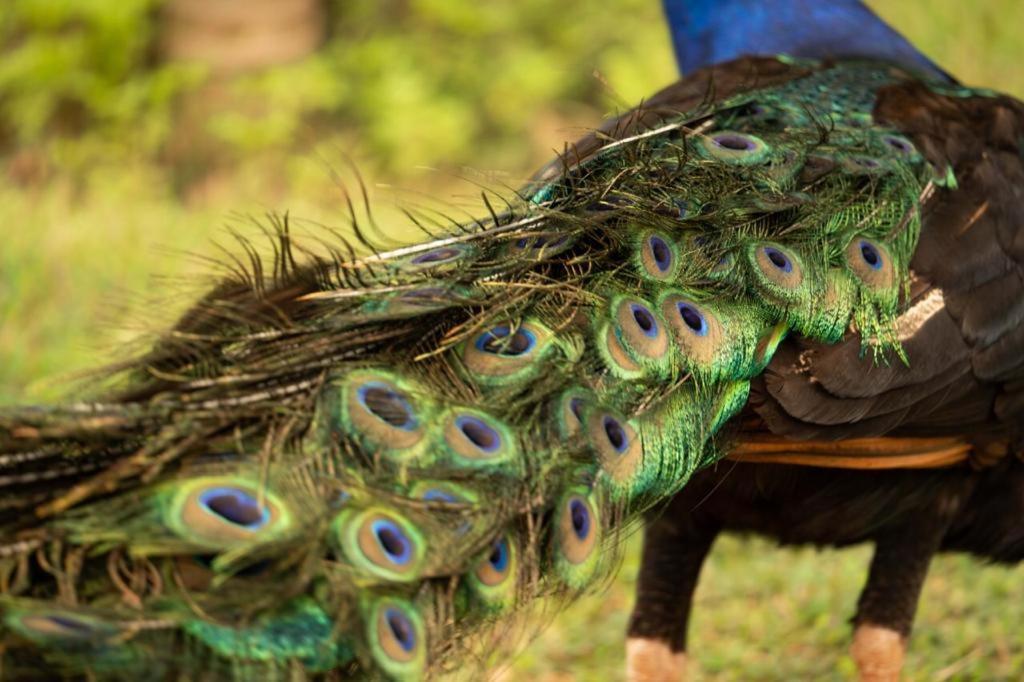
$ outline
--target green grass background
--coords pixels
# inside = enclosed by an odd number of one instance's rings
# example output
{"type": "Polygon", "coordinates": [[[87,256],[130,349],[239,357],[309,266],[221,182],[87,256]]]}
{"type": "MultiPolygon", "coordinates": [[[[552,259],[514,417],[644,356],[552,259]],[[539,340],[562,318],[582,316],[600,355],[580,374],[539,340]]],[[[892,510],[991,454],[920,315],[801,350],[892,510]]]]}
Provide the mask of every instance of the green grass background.
{"type": "MultiPolygon", "coordinates": [[[[245,227],[245,216],[275,210],[333,225],[343,224],[339,186],[332,174],[354,158],[371,185],[379,221],[402,231],[394,205],[430,197],[450,206],[473,206],[474,183],[514,186],[566,140],[671,81],[675,67],[656,0],[595,3],[584,0],[357,0],[333,3],[331,39],[320,53],[300,62],[223,83],[192,67],[152,67],[146,48],[155,31],[152,11],[160,0],[6,0],[0,10],[0,403],[55,400],[68,390],[67,376],[116,358],[139,333],[168,323],[189,298],[182,287],[210,269],[199,256],[214,255],[227,223],[245,227]]],[[[706,568],[698,595],[691,645],[698,679],[848,679],[854,670],[845,650],[851,615],[870,555],[866,547],[847,551],[777,550],[764,541],[720,541],[706,568]]],[[[961,556],[938,560],[926,586],[907,667],[910,680],[1024,678],[1024,583],[1020,569],[986,567],[961,556]]],[[[869,3],[963,81],[1024,95],[1023,3],[1016,0],[905,0],[869,3]]],[[[632,540],[622,572],[609,588],[559,615],[503,676],[516,680],[621,679],[623,638],[640,544],[632,540]]]]}

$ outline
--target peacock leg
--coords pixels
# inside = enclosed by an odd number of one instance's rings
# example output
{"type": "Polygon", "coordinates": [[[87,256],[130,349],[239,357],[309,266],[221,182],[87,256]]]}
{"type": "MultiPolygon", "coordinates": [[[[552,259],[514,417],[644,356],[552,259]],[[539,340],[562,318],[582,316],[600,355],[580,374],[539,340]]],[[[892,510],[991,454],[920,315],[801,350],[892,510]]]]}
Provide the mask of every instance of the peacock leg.
{"type": "Polygon", "coordinates": [[[686,679],[686,666],[687,660],[685,651],[673,651],[668,641],[630,636],[627,641],[626,650],[627,655],[626,678],[629,682],[681,682],[686,679]]]}
{"type": "Polygon", "coordinates": [[[631,682],[678,682],[685,678],[687,626],[701,567],[720,528],[715,524],[704,522],[691,509],[673,509],[685,499],[680,496],[659,516],[648,522],[645,532],[644,544],[637,590],[637,602],[632,612],[627,635],[627,679],[631,682]]]}
{"type": "Polygon", "coordinates": [[[906,648],[906,637],[898,632],[885,627],[871,624],[861,624],[856,627],[851,648],[851,654],[858,669],[859,679],[863,682],[895,682],[899,680],[906,648]]]}
{"type": "Polygon", "coordinates": [[[907,644],[920,595],[932,557],[938,550],[953,514],[936,509],[926,509],[915,515],[905,523],[878,537],[866,584],[859,598],[851,653],[863,682],[892,682],[899,680],[907,644]]]}

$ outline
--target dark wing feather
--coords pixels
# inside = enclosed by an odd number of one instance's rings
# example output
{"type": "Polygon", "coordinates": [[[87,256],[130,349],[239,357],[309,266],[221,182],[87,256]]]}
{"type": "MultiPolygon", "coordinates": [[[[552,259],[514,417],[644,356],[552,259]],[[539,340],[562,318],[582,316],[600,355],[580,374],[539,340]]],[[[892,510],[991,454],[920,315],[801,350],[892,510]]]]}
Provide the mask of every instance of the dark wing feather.
{"type": "MultiPolygon", "coordinates": [[[[918,331],[903,342],[905,352],[915,360],[909,365],[900,362],[878,363],[864,362],[859,343],[845,343],[834,346],[819,346],[812,349],[810,357],[815,369],[825,369],[815,374],[816,382],[826,391],[833,395],[854,398],[871,398],[884,392],[928,382],[939,376],[955,371],[959,367],[969,367],[969,352],[952,317],[941,308],[923,322],[918,331]]],[[[937,296],[933,301],[937,306],[942,303],[937,296]]]]}
{"type": "Polygon", "coordinates": [[[797,338],[788,339],[754,389],[751,407],[771,431],[798,439],[833,439],[898,434],[954,432],[1019,438],[1024,428],[1024,113],[1023,104],[1008,97],[957,97],[938,94],[919,84],[901,84],[881,92],[875,117],[904,131],[940,172],[951,167],[959,187],[940,189],[925,203],[921,238],[911,266],[917,279],[901,329],[908,363],[876,364],[862,354],[860,336],[851,332],[843,342],[831,347],[797,338]]]}

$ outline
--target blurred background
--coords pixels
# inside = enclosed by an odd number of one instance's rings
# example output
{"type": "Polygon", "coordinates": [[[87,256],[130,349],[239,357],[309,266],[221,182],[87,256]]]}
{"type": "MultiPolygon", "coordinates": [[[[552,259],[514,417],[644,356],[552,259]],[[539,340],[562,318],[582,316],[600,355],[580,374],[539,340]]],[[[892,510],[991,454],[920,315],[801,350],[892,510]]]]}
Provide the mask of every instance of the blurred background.
{"type": "MultiPolygon", "coordinates": [[[[206,271],[226,225],[252,232],[246,218],[275,210],[331,226],[344,224],[340,174],[352,188],[351,164],[357,165],[373,196],[378,220],[401,232],[396,205],[430,199],[472,210],[477,185],[514,188],[565,142],[672,81],[677,76],[658,0],[231,0],[0,0],[0,403],[55,400],[67,389],[61,378],[108,361],[142,329],[168,323],[187,299],[167,295],[176,285],[206,271]]],[[[728,539],[719,545],[704,570],[690,642],[703,679],[847,679],[854,669],[845,652],[848,624],[870,555],[865,548],[841,552],[779,551],[763,543],[728,539]]],[[[909,679],[1021,679],[1024,675],[1024,586],[1021,569],[984,568],[964,558],[943,558],[928,581],[908,665],[909,679]]],[[[1024,96],[1023,4],[1017,0],[902,0],[898,2],[867,3],[962,81],[1024,96]]],[[[620,577],[608,590],[561,615],[503,676],[515,680],[620,679],[623,640],[639,546],[634,538],[620,577]]]]}

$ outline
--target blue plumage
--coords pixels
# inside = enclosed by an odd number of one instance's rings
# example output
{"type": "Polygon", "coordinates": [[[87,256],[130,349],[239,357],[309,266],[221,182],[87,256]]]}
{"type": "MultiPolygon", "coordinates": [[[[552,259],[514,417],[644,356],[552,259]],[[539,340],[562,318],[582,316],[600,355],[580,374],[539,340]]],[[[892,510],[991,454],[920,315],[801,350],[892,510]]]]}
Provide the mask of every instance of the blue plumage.
{"type": "Polygon", "coordinates": [[[663,0],[680,70],[684,73],[746,55],[769,55],[782,54],[815,59],[865,57],[888,61],[934,76],[948,78],[944,71],[883,21],[859,0],[663,0]]]}

